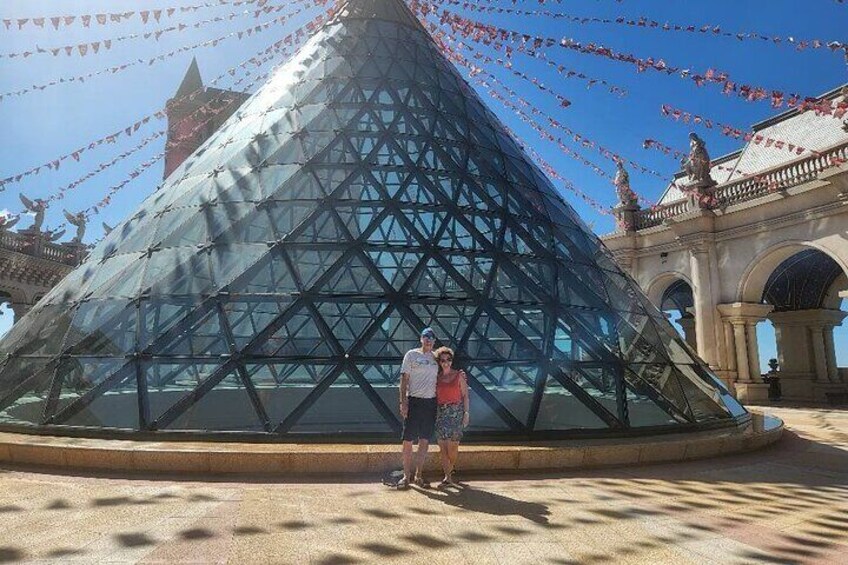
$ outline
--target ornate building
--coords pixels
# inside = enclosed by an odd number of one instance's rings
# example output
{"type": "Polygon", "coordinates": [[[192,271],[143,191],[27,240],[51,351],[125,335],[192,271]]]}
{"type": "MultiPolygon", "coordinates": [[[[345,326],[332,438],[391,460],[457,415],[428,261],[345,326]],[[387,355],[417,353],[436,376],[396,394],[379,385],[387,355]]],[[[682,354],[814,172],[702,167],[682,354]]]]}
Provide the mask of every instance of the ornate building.
{"type": "MultiPolygon", "coordinates": [[[[756,323],[768,319],[773,323],[777,339],[778,357],[784,399],[803,401],[843,398],[848,389],[848,369],[837,367],[833,330],[848,315],[839,308],[848,287],[848,163],[848,131],[840,118],[793,109],[753,126],[753,138],[740,150],[711,161],[701,140],[695,136],[686,170],[677,174],[655,208],[642,210],[629,199],[616,209],[620,230],[603,238],[621,265],[626,268],[653,301],[664,310],[681,310],[681,325],[688,341],[742,401],[765,401],[768,389],[761,379],[756,323]]],[[[845,99],[843,86],[821,96],[825,100],[845,99]]]]}

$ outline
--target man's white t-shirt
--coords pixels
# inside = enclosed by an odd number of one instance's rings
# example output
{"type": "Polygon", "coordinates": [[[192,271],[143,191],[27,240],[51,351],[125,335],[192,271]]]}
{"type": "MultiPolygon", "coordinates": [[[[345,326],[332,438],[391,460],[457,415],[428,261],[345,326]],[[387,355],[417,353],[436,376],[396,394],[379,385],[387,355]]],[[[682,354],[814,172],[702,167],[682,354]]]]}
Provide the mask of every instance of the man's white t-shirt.
{"type": "Polygon", "coordinates": [[[414,349],[407,352],[404,356],[401,369],[401,373],[407,373],[409,376],[409,386],[408,395],[411,397],[424,398],[434,398],[436,395],[436,385],[438,369],[438,365],[432,353],[424,353],[418,349],[414,349]]]}

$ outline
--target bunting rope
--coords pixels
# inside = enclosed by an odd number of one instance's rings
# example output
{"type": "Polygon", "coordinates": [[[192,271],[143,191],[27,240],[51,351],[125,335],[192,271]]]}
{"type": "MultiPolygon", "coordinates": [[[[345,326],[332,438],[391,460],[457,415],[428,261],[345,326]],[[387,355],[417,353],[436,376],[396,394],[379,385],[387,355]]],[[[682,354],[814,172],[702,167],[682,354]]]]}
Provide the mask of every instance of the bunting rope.
{"type": "Polygon", "coordinates": [[[147,59],[139,59],[125,64],[104,69],[75,77],[57,79],[45,84],[33,86],[17,91],[0,94],[0,103],[5,97],[20,96],[37,91],[43,91],[48,88],[61,84],[75,82],[81,82],[103,74],[114,74],[142,64],[149,66],[182,53],[205,47],[215,47],[220,43],[234,37],[241,39],[244,35],[251,36],[254,32],[259,33],[266,30],[273,25],[283,23],[304,11],[304,8],[300,8],[294,12],[254,26],[238,31],[231,32],[217,38],[178,48],[167,53],[147,59]]]}
{"type": "MultiPolygon", "coordinates": [[[[75,150],[27,170],[0,180],[0,193],[5,189],[5,185],[20,182],[29,176],[39,174],[42,169],[53,170],[58,170],[62,162],[70,158],[79,162],[83,153],[106,143],[114,143],[122,136],[129,137],[152,119],[166,119],[168,105],[126,127],[103,137],[75,150]]],[[[211,86],[215,84],[227,75],[234,76],[237,70],[255,62],[258,56],[266,55],[279,48],[280,44],[291,45],[293,41],[300,41],[310,26],[320,25],[318,20],[323,20],[324,14],[319,14],[316,18],[270,46],[256,53],[251,57],[225,71],[210,81],[211,86]]],[[[201,87],[191,92],[171,101],[171,105],[191,101],[204,92],[205,87],[201,87]]]]}
{"type": "MultiPolygon", "coordinates": [[[[257,19],[261,14],[279,13],[291,5],[267,6],[258,10],[247,10],[207,19],[191,24],[181,23],[167,27],[142,33],[134,33],[109,39],[103,39],[90,42],[54,47],[42,48],[36,44],[34,51],[28,50],[11,53],[0,54],[0,58],[14,59],[19,57],[25,59],[34,55],[45,55],[49,54],[56,57],[63,52],[68,56],[76,54],[82,57],[91,54],[95,55],[100,53],[102,48],[104,52],[110,50],[113,45],[123,42],[138,39],[148,40],[152,38],[157,41],[164,35],[173,32],[181,32],[187,29],[197,29],[215,23],[234,20],[239,17],[250,15],[257,19]]],[[[309,1],[307,0],[296,0],[294,4],[309,1]]]]}
{"type": "MultiPolygon", "coordinates": [[[[538,51],[520,51],[527,56],[542,61],[548,66],[554,69],[562,78],[582,80],[587,82],[587,87],[590,88],[596,85],[602,85],[606,87],[610,93],[622,96],[627,94],[626,90],[603,79],[598,79],[590,77],[584,73],[572,70],[548,58],[544,52],[538,51]]],[[[511,59],[514,51],[510,45],[505,45],[499,42],[495,42],[488,45],[498,51],[505,53],[507,59],[511,59]]],[[[413,1],[410,5],[411,8],[424,16],[435,13],[430,6],[420,4],[419,2],[413,1]]],[[[508,69],[512,70],[512,62],[496,59],[496,63],[508,69]]],[[[436,26],[431,22],[425,22],[421,21],[430,29],[431,33],[435,33],[436,26]]]]}
{"type": "Polygon", "coordinates": [[[120,24],[137,17],[146,25],[151,21],[159,22],[163,15],[169,19],[177,12],[183,13],[224,6],[232,6],[237,7],[243,5],[256,4],[263,7],[269,0],[217,0],[210,2],[189,6],[168,7],[157,9],[149,9],[137,11],[116,12],[79,15],[61,15],[21,18],[7,18],[2,20],[5,30],[10,31],[22,31],[28,24],[45,30],[48,21],[57,32],[60,26],[69,27],[76,22],[81,23],[83,27],[88,28],[94,23],[103,26],[109,24],[120,24]]]}
{"type": "MultiPolygon", "coordinates": [[[[610,211],[591,197],[576,187],[572,182],[561,175],[540,155],[534,150],[523,142],[519,136],[510,128],[505,124],[501,124],[509,134],[519,145],[525,151],[532,155],[537,161],[542,169],[546,171],[551,177],[559,181],[564,186],[578,196],[588,204],[602,214],[609,215],[610,211]]],[[[442,52],[452,60],[458,63],[469,71],[469,76],[477,82],[481,81],[471,70],[474,66],[467,63],[463,57],[454,51],[442,40],[438,37],[434,37],[434,40],[442,52]]],[[[419,13],[418,18],[426,27],[427,23],[419,13]]]]}
{"type": "MultiPolygon", "coordinates": [[[[464,57],[449,46],[443,40],[439,44],[447,58],[466,69],[470,77],[478,84],[485,88],[488,94],[508,109],[513,111],[518,117],[536,131],[541,137],[558,145],[562,152],[593,170],[597,175],[609,179],[613,179],[600,166],[592,162],[563,144],[562,140],[548,132],[537,122],[517,105],[510,101],[496,90],[493,86],[477,75],[483,75],[509,93],[512,96],[517,98],[524,107],[535,109],[528,102],[517,96],[515,92],[510,90],[492,74],[471,63],[464,57]]],[[[537,115],[542,113],[535,108],[537,115]]]]}
{"type": "MultiPolygon", "coordinates": [[[[160,131],[148,137],[137,146],[121,154],[109,162],[101,164],[98,168],[63,188],[57,193],[45,200],[48,209],[51,202],[62,199],[67,191],[76,187],[123,159],[137,152],[154,140],[166,134],[168,131],[160,131]]],[[[110,203],[112,196],[138,177],[146,170],[164,157],[167,152],[162,152],[135,168],[125,180],[117,185],[111,186],[105,197],[84,211],[87,217],[110,203]]],[[[251,87],[288,61],[289,55],[288,48],[284,46],[288,38],[283,38],[262,52],[267,54],[262,62],[254,62],[255,56],[244,63],[253,61],[258,67],[273,58],[275,53],[281,50],[284,56],[281,61],[270,71],[254,78],[249,87],[251,87]]],[[[222,107],[209,113],[213,114],[205,120],[196,124],[192,130],[183,136],[171,141],[177,142],[191,138],[199,132],[205,129],[209,121],[226,108],[222,107]]],[[[322,13],[296,31],[307,29],[312,30],[317,29],[323,21],[325,15],[322,13]]],[[[208,102],[180,121],[188,120],[200,113],[205,113],[205,107],[216,102],[217,97],[208,102]]],[[[212,82],[216,82],[228,74],[234,76],[234,68],[245,67],[243,63],[214,78],[212,82]]],[[[295,40],[289,44],[297,45],[303,40],[304,34],[294,32],[295,40]]],[[[66,225],[62,223],[57,230],[66,225]]]]}
{"type": "Polygon", "coordinates": [[[720,25],[684,25],[665,22],[661,23],[643,16],[629,18],[621,16],[614,18],[604,18],[592,16],[579,16],[572,14],[547,10],[528,10],[495,6],[482,6],[477,3],[460,0],[430,0],[440,4],[448,4],[474,12],[528,16],[541,16],[553,19],[559,19],[580,25],[591,24],[599,24],[625,26],[636,28],[653,29],[669,32],[681,32],[724,37],[741,41],[756,40],[767,41],[775,45],[788,45],[799,51],[807,49],[828,49],[833,52],[841,52],[848,61],[848,43],[815,39],[808,40],[798,39],[792,36],[774,36],[751,32],[732,32],[723,30],[720,25]]]}
{"type": "Polygon", "coordinates": [[[604,206],[576,187],[573,182],[563,176],[539,154],[531,147],[525,145],[517,135],[509,127],[505,126],[509,134],[513,137],[524,151],[528,152],[539,165],[545,173],[562,184],[567,189],[582,199],[587,204],[599,213],[603,215],[612,215],[609,207],[604,206]]]}
{"type": "MultiPolygon", "coordinates": [[[[718,84],[725,95],[735,94],[739,97],[751,102],[770,100],[772,107],[779,108],[784,106],[801,109],[802,111],[813,110],[821,114],[832,114],[834,108],[829,101],[793,94],[787,95],[780,91],[745,84],[741,84],[731,81],[727,73],[709,69],[702,75],[692,73],[690,69],[671,66],[661,59],[649,58],[643,59],[628,53],[619,53],[602,45],[591,43],[585,45],[566,37],[559,39],[537,36],[506,29],[467,18],[443,8],[439,24],[449,26],[453,31],[472,41],[489,45],[495,42],[510,42],[519,44],[518,50],[536,50],[556,46],[586,54],[604,57],[614,61],[635,65],[639,72],[650,70],[677,76],[682,79],[692,81],[699,87],[709,83],[718,84]]],[[[427,0],[412,0],[414,5],[427,0]]]]}
{"type": "MultiPolygon", "coordinates": [[[[708,129],[719,131],[723,135],[735,139],[739,139],[769,148],[780,150],[786,150],[797,155],[801,154],[808,150],[804,147],[784,140],[761,135],[754,132],[747,132],[739,128],[678,109],[664,103],[661,107],[661,114],[676,121],[681,121],[687,124],[691,123],[696,125],[700,125],[708,129]]],[[[841,111],[843,115],[847,110],[843,108],[841,111]]],[[[817,151],[810,149],[811,153],[818,153],[817,151]]],[[[847,107],[848,102],[843,102],[847,107]]]]}
{"type": "MultiPolygon", "coordinates": [[[[562,130],[567,134],[577,143],[586,148],[596,149],[603,157],[613,162],[624,162],[644,173],[649,174],[666,180],[667,176],[651,169],[611,151],[569,128],[540,110],[492,74],[479,67],[475,67],[474,74],[484,74],[534,115],[545,118],[552,127],[562,130]]],[[[457,39],[444,32],[433,28],[433,23],[429,24],[435,38],[447,47],[447,43],[454,43],[462,45],[457,39]]],[[[592,168],[598,167],[594,163],[578,155],[578,160],[592,168]]]]}

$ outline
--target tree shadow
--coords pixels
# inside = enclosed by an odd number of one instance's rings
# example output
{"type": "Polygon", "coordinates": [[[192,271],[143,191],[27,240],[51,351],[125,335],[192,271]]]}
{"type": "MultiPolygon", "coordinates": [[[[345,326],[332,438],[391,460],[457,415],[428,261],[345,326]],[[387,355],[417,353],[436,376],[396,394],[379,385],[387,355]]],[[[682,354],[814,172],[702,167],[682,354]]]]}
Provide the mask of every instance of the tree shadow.
{"type": "Polygon", "coordinates": [[[418,490],[424,495],[433,500],[439,501],[447,505],[475,512],[499,516],[506,516],[515,515],[540,524],[547,524],[550,512],[547,506],[543,504],[518,500],[502,495],[471,487],[464,483],[459,483],[461,488],[457,490],[444,490],[436,492],[427,490],[418,490]]]}

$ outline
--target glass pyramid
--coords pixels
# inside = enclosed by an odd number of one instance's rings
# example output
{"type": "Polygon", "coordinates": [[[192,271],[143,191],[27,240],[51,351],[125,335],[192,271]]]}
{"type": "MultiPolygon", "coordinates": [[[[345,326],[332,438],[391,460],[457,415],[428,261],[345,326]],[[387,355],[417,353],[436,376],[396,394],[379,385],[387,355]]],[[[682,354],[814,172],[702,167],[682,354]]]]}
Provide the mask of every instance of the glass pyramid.
{"type": "Polygon", "coordinates": [[[559,437],[578,433],[609,434],[733,424],[747,415],[669,325],[456,71],[402,2],[395,0],[351,0],[152,195],[94,249],[90,257],[37,304],[0,343],[0,426],[74,433],[114,430],[141,432],[257,433],[272,438],[324,435],[397,438],[399,365],[404,351],[417,346],[420,328],[432,325],[470,375],[472,431],[480,437],[559,437]]]}

